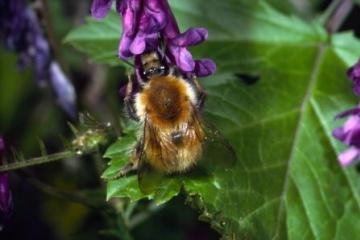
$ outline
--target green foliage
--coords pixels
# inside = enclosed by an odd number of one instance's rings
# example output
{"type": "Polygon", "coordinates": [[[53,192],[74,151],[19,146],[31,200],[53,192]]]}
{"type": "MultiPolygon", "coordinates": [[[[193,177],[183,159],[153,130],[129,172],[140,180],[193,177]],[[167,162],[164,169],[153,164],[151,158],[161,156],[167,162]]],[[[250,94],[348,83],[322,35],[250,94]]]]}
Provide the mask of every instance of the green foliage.
{"type": "MultiPolygon", "coordinates": [[[[183,30],[192,26],[203,26],[209,29],[209,40],[204,44],[193,49],[194,56],[212,58],[217,62],[218,70],[215,76],[201,81],[208,93],[205,116],[222,131],[236,150],[238,160],[235,166],[229,170],[217,167],[209,178],[188,175],[169,177],[151,194],[145,195],[138,190],[136,175],[108,183],[108,197],[127,197],[134,201],[146,197],[162,203],[177,194],[183,184],[189,203],[200,210],[202,219],[208,221],[228,239],[353,239],[360,236],[360,218],[360,201],[358,176],[353,168],[343,169],[339,165],[335,156],[344,148],[330,136],[332,129],[339,124],[334,121],[334,117],[338,112],[355,105],[356,101],[351,96],[351,86],[345,75],[346,70],[360,54],[360,44],[351,33],[342,33],[329,36],[319,22],[306,22],[294,16],[285,15],[263,1],[244,1],[236,0],[224,1],[210,0],[205,3],[199,0],[172,0],[171,4],[183,30]],[[259,76],[259,81],[251,85],[246,84],[243,78],[244,74],[259,76]]],[[[99,23],[91,20],[84,26],[70,33],[65,40],[80,50],[89,54],[92,59],[111,64],[118,63],[115,57],[120,31],[119,18],[112,14],[105,20],[99,23]]],[[[129,151],[136,142],[135,133],[132,129],[110,147],[104,157],[112,159],[103,177],[112,176],[129,159],[129,151]]]]}
{"type": "Polygon", "coordinates": [[[120,22],[120,17],[115,12],[111,12],[105,19],[105,21],[100,21],[93,19],[89,16],[86,20],[87,24],[74,30],[67,35],[63,43],[69,43],[77,49],[90,55],[90,56],[93,61],[102,62],[112,65],[121,65],[122,63],[117,57],[117,52],[120,35],[122,30],[120,22]]]}
{"type": "Polygon", "coordinates": [[[73,140],[69,143],[64,141],[65,149],[61,152],[49,154],[48,155],[44,141],[39,141],[41,156],[25,160],[24,153],[13,150],[13,156],[10,162],[5,161],[0,163],[0,172],[1,172],[19,169],[36,165],[80,156],[96,152],[100,149],[100,147],[108,143],[113,137],[113,130],[110,123],[104,124],[97,121],[88,113],[80,113],[79,120],[79,125],[76,127],[69,122],[69,126],[73,132],[74,135],[73,140]]]}
{"type": "MultiPolygon", "coordinates": [[[[107,188],[107,199],[114,197],[124,197],[128,198],[132,201],[136,201],[143,198],[154,199],[156,203],[161,204],[169,200],[179,192],[181,185],[181,180],[178,180],[177,177],[173,178],[169,177],[165,179],[158,185],[154,191],[148,193],[144,193],[139,189],[137,176],[134,175],[116,180],[109,180],[107,188]]],[[[112,160],[108,162],[109,166],[105,171],[102,176],[105,179],[113,177],[118,173],[119,169],[129,161],[130,152],[131,152],[136,143],[136,133],[139,126],[129,125],[124,130],[123,136],[120,137],[117,142],[110,146],[105,153],[104,157],[112,160]]]]}
{"type": "Polygon", "coordinates": [[[32,89],[30,79],[29,81],[30,76],[29,71],[17,72],[17,61],[16,56],[8,52],[4,52],[3,50],[0,50],[0,110],[1,114],[0,121],[0,131],[4,131],[11,123],[14,119],[19,105],[24,101],[31,90],[32,89]]]}

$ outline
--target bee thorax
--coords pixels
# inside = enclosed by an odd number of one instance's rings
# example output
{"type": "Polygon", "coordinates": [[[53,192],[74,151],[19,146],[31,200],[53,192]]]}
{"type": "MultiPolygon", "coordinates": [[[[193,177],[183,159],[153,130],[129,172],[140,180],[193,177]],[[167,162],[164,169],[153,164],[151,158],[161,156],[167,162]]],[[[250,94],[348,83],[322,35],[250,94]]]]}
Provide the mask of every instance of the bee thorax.
{"type": "Polygon", "coordinates": [[[149,83],[139,95],[137,101],[138,116],[146,115],[147,119],[160,128],[172,128],[177,125],[187,122],[190,116],[191,106],[191,101],[187,84],[183,80],[170,76],[159,76],[151,79],[149,83]]]}

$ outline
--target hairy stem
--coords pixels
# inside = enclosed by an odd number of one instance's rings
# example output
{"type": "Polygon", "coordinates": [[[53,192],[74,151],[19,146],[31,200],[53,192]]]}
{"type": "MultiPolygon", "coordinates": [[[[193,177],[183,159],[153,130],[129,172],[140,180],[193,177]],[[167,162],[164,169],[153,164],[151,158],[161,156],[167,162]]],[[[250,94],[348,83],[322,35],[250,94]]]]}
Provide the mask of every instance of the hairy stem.
{"type": "Polygon", "coordinates": [[[18,158],[14,158],[18,161],[11,162],[9,163],[5,162],[4,164],[0,164],[0,172],[10,171],[32,166],[50,162],[61,160],[69,158],[73,158],[79,156],[74,153],[75,152],[69,151],[63,151],[65,152],[61,152],[48,155],[25,160],[20,157],[20,159],[18,158]]]}

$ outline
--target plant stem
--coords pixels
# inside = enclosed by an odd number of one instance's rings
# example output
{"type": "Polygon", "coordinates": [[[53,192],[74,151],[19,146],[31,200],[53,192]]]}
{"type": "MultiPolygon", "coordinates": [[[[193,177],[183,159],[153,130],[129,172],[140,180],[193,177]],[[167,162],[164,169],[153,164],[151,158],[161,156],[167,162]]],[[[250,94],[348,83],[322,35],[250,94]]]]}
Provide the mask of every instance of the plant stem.
{"type": "Polygon", "coordinates": [[[129,231],[130,228],[127,226],[126,225],[126,224],[123,217],[120,215],[119,214],[117,221],[120,233],[120,238],[126,240],[131,240],[133,239],[129,231]]]}
{"type": "Polygon", "coordinates": [[[15,170],[31,166],[37,165],[54,161],[61,160],[68,158],[73,158],[78,156],[72,151],[65,151],[63,152],[62,152],[51,154],[45,156],[33,158],[31,159],[25,160],[21,158],[16,161],[8,163],[0,164],[0,172],[10,171],[11,170],[15,170]]]}
{"type": "Polygon", "coordinates": [[[130,219],[132,214],[134,210],[137,205],[137,202],[130,202],[126,208],[126,209],[123,214],[124,220],[127,225],[129,225],[130,219]]]}
{"type": "Polygon", "coordinates": [[[325,17],[327,17],[327,19],[325,23],[325,27],[328,32],[329,33],[333,33],[337,32],[344,21],[351,11],[353,7],[353,1],[351,0],[334,0],[333,5],[332,3],[329,7],[329,12],[331,12],[332,13],[325,17]]]}
{"type": "Polygon", "coordinates": [[[165,206],[164,204],[160,205],[155,204],[157,203],[151,202],[148,208],[148,209],[141,212],[131,218],[128,225],[129,229],[132,229],[140,224],[150,217],[153,213],[158,211],[164,207],[165,206]]]}

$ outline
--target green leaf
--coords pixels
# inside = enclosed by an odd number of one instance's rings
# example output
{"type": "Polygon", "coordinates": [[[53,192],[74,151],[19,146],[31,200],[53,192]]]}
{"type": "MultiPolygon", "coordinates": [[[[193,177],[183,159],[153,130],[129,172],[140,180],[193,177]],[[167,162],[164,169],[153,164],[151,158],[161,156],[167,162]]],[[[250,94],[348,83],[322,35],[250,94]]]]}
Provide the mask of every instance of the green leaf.
{"type": "Polygon", "coordinates": [[[117,50],[122,28],[121,27],[120,17],[114,12],[110,12],[110,14],[106,17],[104,21],[95,20],[89,16],[86,20],[86,24],[70,32],[64,39],[64,43],[69,43],[80,51],[86,53],[90,55],[92,60],[98,62],[103,62],[112,65],[122,65],[123,63],[117,58],[118,54],[117,50]]]}
{"type": "MultiPolygon", "coordinates": [[[[342,169],[337,160],[337,154],[345,148],[331,137],[331,130],[342,123],[334,120],[335,114],[357,104],[351,93],[351,83],[346,79],[345,72],[358,56],[360,49],[359,42],[349,33],[328,36],[318,21],[306,22],[295,17],[282,14],[264,1],[224,1],[210,0],[205,3],[199,0],[171,1],[171,4],[182,29],[194,26],[203,26],[209,28],[209,39],[205,44],[192,48],[195,57],[211,57],[218,63],[217,75],[201,81],[209,95],[204,115],[223,132],[236,150],[238,161],[232,169],[217,168],[208,176],[186,174],[166,179],[152,195],[144,196],[137,187],[136,176],[121,179],[108,185],[108,197],[128,197],[134,201],[143,197],[165,201],[177,193],[178,182],[183,184],[189,203],[201,211],[201,219],[208,221],[228,239],[355,239],[360,237],[360,209],[359,178],[354,168],[342,169]],[[246,84],[244,74],[260,78],[255,84],[246,84]]],[[[104,52],[112,51],[107,46],[104,52]]],[[[103,24],[108,25],[109,18],[103,24]]]]}
{"type": "Polygon", "coordinates": [[[17,116],[16,112],[19,111],[21,104],[26,101],[29,95],[33,89],[31,75],[29,70],[25,69],[19,72],[17,64],[17,59],[15,55],[9,52],[5,52],[4,50],[0,49],[0,111],[1,115],[0,120],[0,132],[4,133],[16,119],[14,118],[17,116]]]}
{"type": "Polygon", "coordinates": [[[354,34],[351,32],[345,32],[343,33],[337,34],[332,37],[332,43],[334,46],[334,50],[339,57],[349,66],[351,66],[355,64],[358,60],[360,56],[360,42],[359,40],[355,38],[354,34]]]}
{"type": "Polygon", "coordinates": [[[181,186],[181,180],[178,181],[176,177],[165,177],[156,188],[155,190],[149,193],[145,193],[141,192],[138,186],[138,179],[135,175],[115,180],[108,180],[117,175],[118,171],[129,161],[132,149],[135,147],[137,139],[136,137],[137,133],[136,128],[140,129],[140,126],[133,124],[128,124],[124,130],[123,135],[113,144],[108,148],[104,155],[105,158],[110,158],[109,167],[103,172],[102,178],[108,179],[107,192],[107,198],[108,200],[113,197],[117,197],[128,198],[132,201],[136,201],[144,198],[153,199],[158,204],[164,203],[179,193],[181,186]]]}

